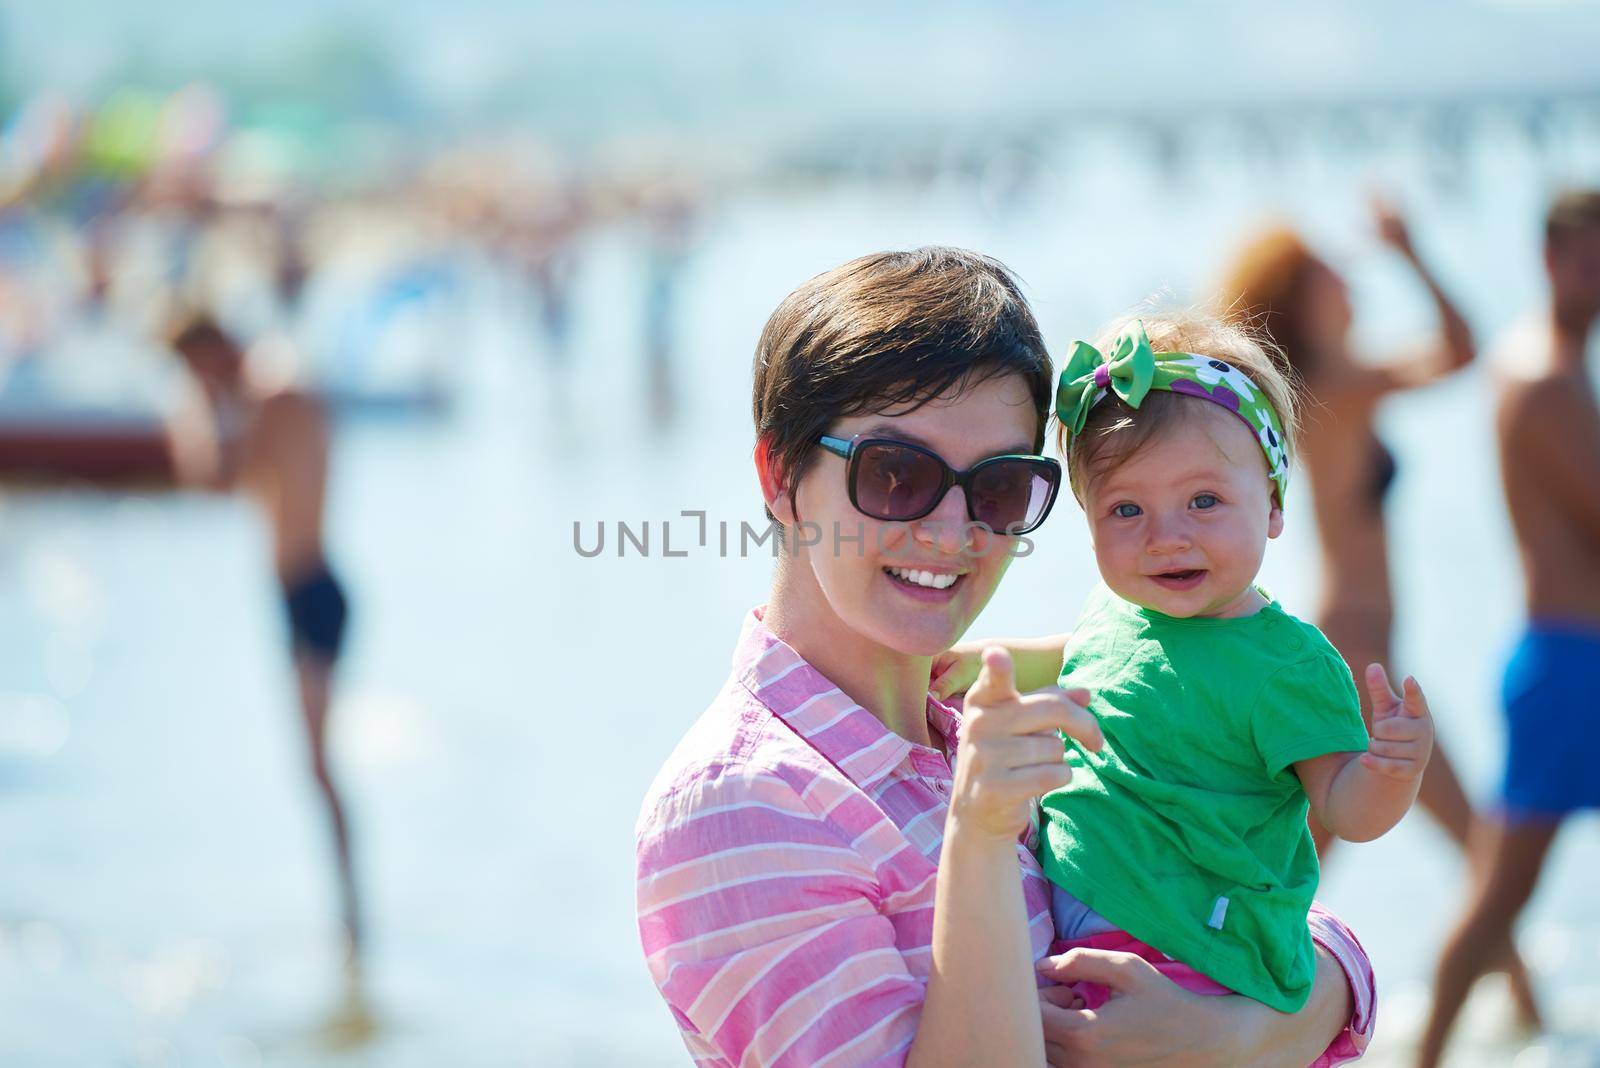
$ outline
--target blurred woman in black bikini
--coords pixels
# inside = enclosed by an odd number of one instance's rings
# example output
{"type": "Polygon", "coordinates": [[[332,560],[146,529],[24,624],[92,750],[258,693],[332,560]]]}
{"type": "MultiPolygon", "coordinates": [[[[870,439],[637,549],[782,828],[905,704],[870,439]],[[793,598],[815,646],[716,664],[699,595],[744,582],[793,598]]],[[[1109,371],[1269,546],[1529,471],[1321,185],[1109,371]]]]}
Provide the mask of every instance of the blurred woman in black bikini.
{"type": "MultiPolygon", "coordinates": [[[[1395,459],[1373,430],[1376,408],[1387,395],[1433,383],[1471,363],[1476,351],[1468,325],[1415,252],[1403,219],[1381,201],[1373,206],[1375,228],[1382,241],[1407,260],[1431,296],[1440,320],[1440,337],[1425,349],[1376,364],[1356,361],[1348,347],[1353,314],[1344,280],[1286,227],[1272,227],[1255,234],[1238,249],[1225,272],[1218,299],[1226,313],[1265,331],[1284,353],[1310,397],[1299,457],[1309,479],[1322,559],[1321,592],[1315,621],[1349,664],[1389,663],[1393,616],[1384,501],[1396,473],[1395,459]]],[[[1436,740],[1418,800],[1464,852],[1474,821],[1473,809],[1446,754],[1436,740]]],[[[1520,957],[1508,969],[1516,1010],[1523,1023],[1537,1027],[1539,1014],[1520,957]]],[[[1325,855],[1332,837],[1312,819],[1312,830],[1319,852],[1325,855]]]]}
{"type": "Polygon", "coordinates": [[[192,388],[169,424],[169,442],[178,483],[219,492],[244,491],[259,503],[269,524],[274,564],[284,602],[312,771],[332,826],[341,892],[342,918],[348,942],[346,1004],[330,1026],[339,1040],[360,1040],[371,1027],[361,997],[360,972],[362,924],[345,809],[327,763],[326,735],[333,671],[341,649],[348,612],[347,599],[326,560],[321,539],[329,447],[328,423],[321,404],[307,392],[269,387],[251,378],[244,353],[227,333],[205,314],[186,314],[173,323],[166,338],[189,372],[192,388]]]}

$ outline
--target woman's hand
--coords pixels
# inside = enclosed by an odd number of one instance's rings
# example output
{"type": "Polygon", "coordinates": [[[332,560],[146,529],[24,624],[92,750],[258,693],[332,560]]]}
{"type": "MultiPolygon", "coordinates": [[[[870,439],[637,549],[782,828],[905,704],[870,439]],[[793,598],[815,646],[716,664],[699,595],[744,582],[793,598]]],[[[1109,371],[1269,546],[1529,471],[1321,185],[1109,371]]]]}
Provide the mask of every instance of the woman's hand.
{"type": "Polygon", "coordinates": [[[1407,359],[1384,366],[1384,371],[1370,377],[1379,382],[1387,381],[1386,390],[1403,389],[1425,385],[1470,363],[1476,356],[1476,345],[1469,325],[1418,255],[1405,221],[1391,201],[1376,194],[1371,197],[1371,210],[1377,237],[1404,257],[1428,291],[1440,319],[1440,341],[1407,359]]]}
{"type": "Polygon", "coordinates": [[[988,838],[1013,841],[1028,825],[1032,799],[1071,781],[1060,730],[1093,751],[1100,748],[1104,740],[1097,722],[1085,707],[1088,691],[1049,688],[1022,696],[1017,690],[1011,656],[1003,647],[993,646],[983,650],[981,668],[966,697],[950,812],[953,828],[970,828],[988,838]]]}
{"type": "Polygon", "coordinates": [[[1405,221],[1391,201],[1375,194],[1371,199],[1371,208],[1375,230],[1381,241],[1408,259],[1415,259],[1415,253],[1405,221]]]}
{"type": "Polygon", "coordinates": [[[1097,1010],[1087,1010],[1067,984],[1038,991],[1048,1064],[1065,1068],[1098,1068],[1104,1066],[1179,1065],[1189,1068],[1247,1068],[1311,1064],[1334,1042],[1349,1020],[1351,1000],[1347,978],[1338,963],[1319,944],[1315,982],[1309,1002],[1296,1014],[1280,1013],[1242,995],[1210,996],[1189,992],[1162,976],[1149,962],[1131,953],[1079,948],[1037,962],[1037,971],[1058,983],[1094,982],[1109,989],[1110,999],[1097,1010]]]}
{"type": "Polygon", "coordinates": [[[932,963],[920,1025],[907,1062],[912,1066],[985,1063],[1039,1065],[1045,1057],[1023,886],[1018,867],[1018,836],[1028,825],[1034,797],[1071,779],[1060,731],[1097,750],[1103,742],[1098,724],[1083,706],[1088,693],[1063,691],[1053,686],[1025,696],[1018,692],[1012,658],[1003,647],[993,646],[983,650],[979,672],[967,694],[955,757],[955,779],[937,873],[931,947],[932,963]]]}
{"type": "Polygon", "coordinates": [[[1040,961],[1037,970],[1060,983],[1092,982],[1108,987],[1111,999],[1098,1010],[1087,1011],[1068,985],[1039,990],[1048,1064],[1073,1068],[1096,1068],[1103,1065],[1134,1066],[1146,1065],[1233,1066],[1249,1063],[1255,1046],[1248,1031],[1239,1031],[1230,1013],[1232,998],[1204,996],[1186,991],[1160,974],[1150,963],[1134,954],[1082,948],[1040,961]]]}

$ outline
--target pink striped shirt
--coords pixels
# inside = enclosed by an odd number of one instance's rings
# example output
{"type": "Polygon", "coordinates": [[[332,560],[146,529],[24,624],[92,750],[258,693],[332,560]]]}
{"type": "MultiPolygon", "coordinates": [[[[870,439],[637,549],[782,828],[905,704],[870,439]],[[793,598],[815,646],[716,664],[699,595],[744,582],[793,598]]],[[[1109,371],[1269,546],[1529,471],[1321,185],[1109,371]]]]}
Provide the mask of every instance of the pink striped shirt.
{"type": "MultiPolygon", "coordinates": [[[[746,618],[728,682],[668,760],[646,797],[637,830],[637,912],[646,961],[697,1065],[903,1064],[917,1029],[929,971],[935,878],[953,775],[943,755],[892,733],[766,628],[759,607],[746,618]]],[[[1359,1056],[1371,1034],[1376,997],[1369,961],[1353,935],[1333,915],[1313,906],[1312,936],[1335,956],[1349,978],[1356,1008],[1350,1025],[1317,1063],[1328,1066],[1359,1056]]],[[[1016,846],[1034,954],[1043,957],[1052,939],[1048,886],[1034,856],[1036,823],[1016,846]]],[[[929,696],[928,725],[956,758],[959,712],[929,696]]]]}

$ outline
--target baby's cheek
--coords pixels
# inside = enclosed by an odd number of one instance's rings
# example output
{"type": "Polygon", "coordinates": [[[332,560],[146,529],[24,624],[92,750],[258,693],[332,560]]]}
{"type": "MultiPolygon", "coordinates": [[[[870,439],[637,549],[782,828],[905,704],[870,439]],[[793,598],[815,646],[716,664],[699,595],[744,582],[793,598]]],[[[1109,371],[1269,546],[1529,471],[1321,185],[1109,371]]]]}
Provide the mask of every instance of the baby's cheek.
{"type": "Polygon", "coordinates": [[[1239,569],[1253,572],[1258,569],[1264,558],[1268,539],[1265,521],[1259,524],[1241,522],[1233,531],[1228,541],[1227,551],[1231,565],[1239,569]]]}
{"type": "Polygon", "coordinates": [[[1108,584],[1115,585],[1123,581],[1129,569],[1129,552],[1114,539],[1099,536],[1092,542],[1097,566],[1108,584]]]}
{"type": "Polygon", "coordinates": [[[1140,585],[1141,574],[1135,561],[1124,556],[1120,558],[1114,555],[1110,557],[1099,557],[1098,562],[1101,575],[1106,584],[1112,591],[1125,600],[1136,601],[1143,595],[1140,585]]]}

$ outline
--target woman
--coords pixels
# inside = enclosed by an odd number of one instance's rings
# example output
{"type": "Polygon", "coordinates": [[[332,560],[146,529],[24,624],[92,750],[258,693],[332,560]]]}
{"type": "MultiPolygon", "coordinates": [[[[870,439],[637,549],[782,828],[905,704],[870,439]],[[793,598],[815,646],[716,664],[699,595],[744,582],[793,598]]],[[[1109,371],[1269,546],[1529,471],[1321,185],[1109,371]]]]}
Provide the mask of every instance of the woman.
{"type": "MultiPolygon", "coordinates": [[[[1357,362],[1348,346],[1353,314],[1343,279],[1309,249],[1291,229],[1269,227],[1243,244],[1226,270],[1219,297],[1228,313],[1265,331],[1281,349],[1309,395],[1308,416],[1301,431],[1299,457],[1309,478],[1322,556],[1321,591],[1315,621],[1349,664],[1389,663],[1393,617],[1384,504],[1396,473],[1396,461],[1373,430],[1377,407],[1389,395],[1433,383],[1471,363],[1476,351],[1469,327],[1418,256],[1401,217],[1379,201],[1372,208],[1377,235],[1407,261],[1430,294],[1440,321],[1440,337],[1426,348],[1380,364],[1357,362]]],[[[1420,789],[1419,802],[1465,852],[1475,815],[1451,763],[1437,740],[1420,789]]],[[[1523,1022],[1537,1026],[1538,1011],[1520,958],[1508,970],[1517,1011],[1523,1022]]],[[[1312,818],[1312,830],[1319,852],[1325,856],[1334,839],[1312,818]]],[[[1363,712],[1370,725],[1371,705],[1362,692],[1363,712]]]]}
{"type": "Polygon", "coordinates": [[[1287,1017],[1241,997],[1206,998],[1183,991],[1135,956],[1082,950],[1043,960],[1052,935],[1047,886],[1032,852],[1034,798],[1066,781],[1057,729],[1094,746],[1097,725],[1060,690],[1018,695],[1006,653],[991,649],[960,714],[928,693],[932,660],[957,640],[991,597],[1022,536],[1045,519],[1060,479],[1059,465],[1039,456],[1052,384],[1049,362],[1033,316],[1005,267],[969,252],[940,248],[866,256],[813,279],[788,296],[768,322],[757,348],[754,399],[757,475],[782,545],[769,602],[747,616],[729,681],[662,770],[645,801],[638,830],[638,919],[648,965],[699,1064],[1166,1064],[1334,1063],[1358,1055],[1371,1029],[1373,991],[1368,960],[1349,931],[1321,909],[1310,920],[1320,950],[1314,992],[1303,1012],[1287,1017]],[[1038,987],[1042,980],[1102,982],[1115,992],[1108,1006],[1085,1013],[1065,986],[1038,987]]]}

